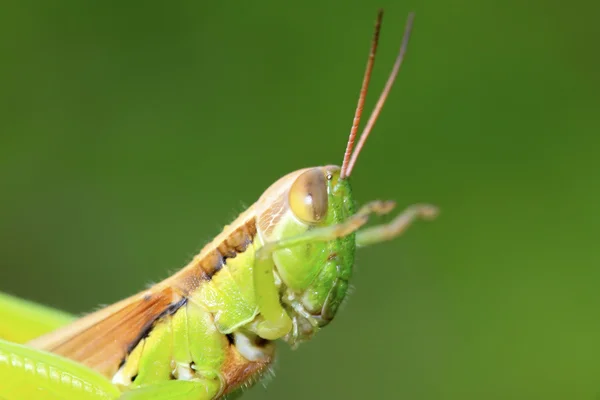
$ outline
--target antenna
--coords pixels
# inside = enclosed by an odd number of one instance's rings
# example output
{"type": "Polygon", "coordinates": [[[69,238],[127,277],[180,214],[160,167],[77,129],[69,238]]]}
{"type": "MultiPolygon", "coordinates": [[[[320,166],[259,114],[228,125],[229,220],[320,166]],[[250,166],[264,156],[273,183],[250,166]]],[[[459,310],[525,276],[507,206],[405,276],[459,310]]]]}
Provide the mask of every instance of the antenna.
{"type": "MultiPolygon", "coordinates": [[[[414,18],[414,14],[412,11],[408,16],[402,41],[398,56],[395,61],[392,71],[376,104],[359,139],[359,141],[352,155],[350,160],[342,170],[342,177],[346,177],[350,175],[352,171],[357,159],[379,116],[400,69],[404,59],[413,25],[414,18]]],[[[351,138],[353,143],[354,139],[351,133],[351,138]]]]}
{"type": "Polygon", "coordinates": [[[374,65],[379,36],[383,14],[383,10],[380,9],[377,16],[374,33],[371,45],[370,52],[357,105],[349,138],[348,140],[341,170],[340,179],[344,179],[347,175],[346,170],[351,156],[363,109],[372,71],[374,65]]]}

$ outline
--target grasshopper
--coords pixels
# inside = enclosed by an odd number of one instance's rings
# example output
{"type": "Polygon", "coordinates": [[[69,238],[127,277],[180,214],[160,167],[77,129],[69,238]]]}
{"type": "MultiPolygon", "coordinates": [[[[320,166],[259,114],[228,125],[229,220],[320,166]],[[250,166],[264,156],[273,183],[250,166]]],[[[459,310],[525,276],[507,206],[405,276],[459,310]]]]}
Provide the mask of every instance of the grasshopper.
{"type": "Polygon", "coordinates": [[[388,214],[396,204],[391,201],[372,201],[358,208],[353,198],[350,177],[357,159],[381,111],[403,61],[414,15],[410,13],[400,50],[391,73],[379,99],[355,146],[361,116],[374,63],[382,17],[379,11],[359,99],[341,167],[333,165],[305,168],[287,174],[271,185],[253,205],[241,214],[183,268],[172,276],[144,291],[78,319],[49,308],[5,295],[0,295],[0,316],[3,327],[0,331],[0,399],[178,399],[218,399],[238,394],[268,374],[275,356],[275,341],[279,339],[294,347],[310,339],[333,320],[347,294],[357,248],[396,238],[417,218],[430,219],[437,215],[437,207],[425,204],[411,206],[388,223],[364,227],[371,216],[388,214]]]}

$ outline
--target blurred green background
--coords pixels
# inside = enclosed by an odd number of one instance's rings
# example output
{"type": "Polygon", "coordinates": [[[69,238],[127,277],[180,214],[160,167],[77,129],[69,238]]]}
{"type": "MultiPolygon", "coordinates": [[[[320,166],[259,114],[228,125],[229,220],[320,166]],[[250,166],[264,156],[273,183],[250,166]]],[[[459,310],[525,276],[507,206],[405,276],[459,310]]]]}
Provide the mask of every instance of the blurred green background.
{"type": "Polygon", "coordinates": [[[600,230],[598,152],[600,142],[599,7],[591,1],[478,1],[248,2],[78,2],[4,2],[0,22],[0,290],[81,314],[129,295],[177,270],[279,176],[302,167],[341,162],[363,73],[377,7],[386,8],[380,47],[366,110],[370,110],[396,56],[407,12],[416,11],[415,28],[405,65],[373,134],[358,162],[353,182],[357,200],[396,199],[403,206],[427,200],[440,206],[443,214],[436,222],[415,224],[403,238],[360,251],[352,296],[333,324],[295,352],[282,345],[274,379],[266,388],[255,386],[244,399],[365,398],[415,399],[597,399],[600,394],[600,255],[596,242],[600,230]]]}

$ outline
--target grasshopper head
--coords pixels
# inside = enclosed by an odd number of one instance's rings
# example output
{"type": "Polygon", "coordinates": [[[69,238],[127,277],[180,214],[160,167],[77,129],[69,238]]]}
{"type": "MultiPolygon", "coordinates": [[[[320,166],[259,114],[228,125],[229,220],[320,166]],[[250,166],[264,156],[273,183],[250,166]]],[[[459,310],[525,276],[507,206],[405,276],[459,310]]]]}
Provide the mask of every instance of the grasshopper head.
{"type": "MultiPolygon", "coordinates": [[[[303,241],[298,244],[276,250],[272,255],[276,280],[280,286],[281,301],[292,319],[294,328],[286,338],[292,344],[308,339],[321,327],[328,324],[334,317],[341,303],[346,296],[354,262],[355,242],[355,235],[352,233],[346,236],[327,239],[303,241]]],[[[257,205],[257,229],[259,237],[263,243],[279,241],[304,235],[315,229],[339,224],[355,213],[355,205],[348,179],[340,179],[340,168],[336,166],[326,166],[303,169],[292,173],[282,178],[267,190],[257,205]]]]}
{"type": "Polygon", "coordinates": [[[268,189],[257,204],[257,230],[259,239],[264,243],[286,241],[286,246],[278,246],[272,255],[281,301],[293,322],[292,331],[284,338],[293,345],[309,338],[321,327],[328,324],[334,317],[348,290],[356,246],[355,233],[340,235],[332,231],[356,212],[348,178],[365,143],[371,132],[400,69],[405,54],[414,14],[409,14],[401,47],[389,77],[356,145],[357,134],[376,53],[382,17],[381,9],[377,18],[367,66],[344,157],[342,167],[330,166],[309,168],[294,172],[282,178],[268,189]],[[311,236],[311,230],[322,233],[318,238],[311,236]],[[291,238],[305,238],[294,242],[291,238]]]}

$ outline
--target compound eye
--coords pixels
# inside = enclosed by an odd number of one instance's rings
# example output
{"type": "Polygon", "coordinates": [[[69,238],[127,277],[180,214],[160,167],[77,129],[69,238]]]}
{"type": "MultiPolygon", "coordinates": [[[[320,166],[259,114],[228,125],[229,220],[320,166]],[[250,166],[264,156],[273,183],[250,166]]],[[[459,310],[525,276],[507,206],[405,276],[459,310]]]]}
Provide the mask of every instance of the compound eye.
{"type": "Polygon", "coordinates": [[[289,202],[292,212],[301,220],[308,223],[318,223],[325,217],[328,207],[328,198],[326,178],[320,168],[315,168],[302,173],[291,186],[289,194],[289,202]]]}

